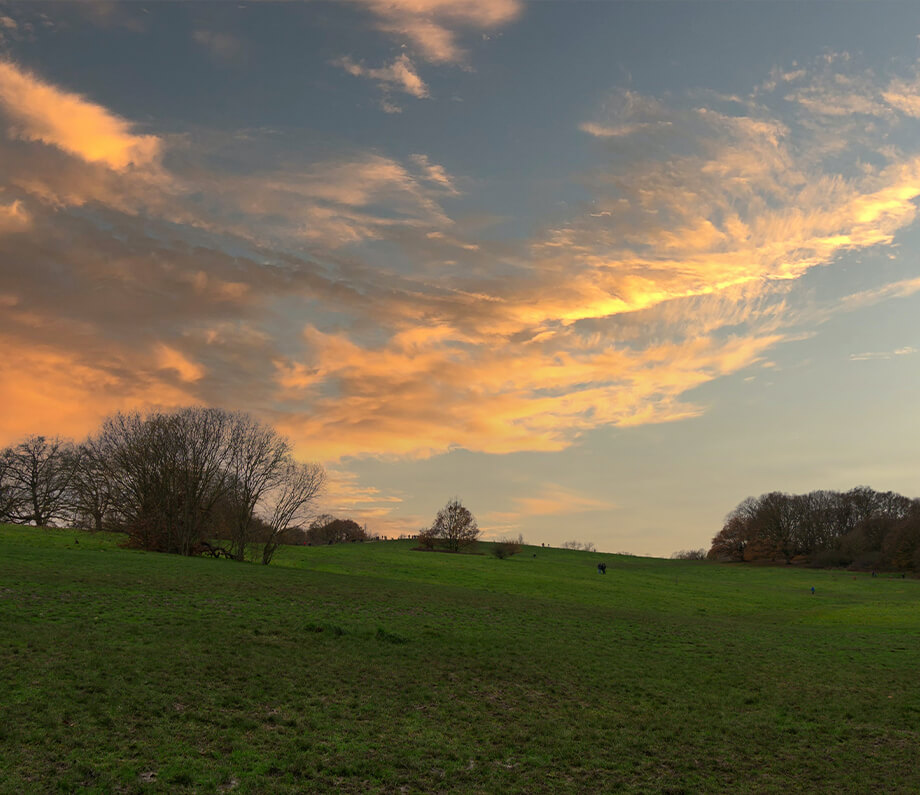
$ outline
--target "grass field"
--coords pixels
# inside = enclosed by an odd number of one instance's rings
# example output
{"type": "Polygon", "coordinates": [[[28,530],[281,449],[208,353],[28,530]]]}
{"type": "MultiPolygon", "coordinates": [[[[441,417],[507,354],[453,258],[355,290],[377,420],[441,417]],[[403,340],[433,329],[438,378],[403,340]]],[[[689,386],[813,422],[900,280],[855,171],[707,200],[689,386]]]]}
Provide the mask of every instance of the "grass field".
{"type": "Polygon", "coordinates": [[[528,547],[515,558],[413,552],[408,541],[315,548],[281,548],[272,567],[121,550],[114,536],[0,526],[0,793],[86,790],[100,792],[655,792],[920,791],[920,581],[839,572],[681,562],[528,547]],[[605,577],[594,572],[599,560],[608,562],[605,577]]]}

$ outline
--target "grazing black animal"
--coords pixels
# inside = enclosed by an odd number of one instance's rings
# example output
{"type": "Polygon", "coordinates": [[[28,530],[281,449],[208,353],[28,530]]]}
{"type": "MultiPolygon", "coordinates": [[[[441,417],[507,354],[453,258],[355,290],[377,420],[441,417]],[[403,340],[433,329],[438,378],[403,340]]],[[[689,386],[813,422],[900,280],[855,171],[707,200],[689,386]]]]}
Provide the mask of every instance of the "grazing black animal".
{"type": "Polygon", "coordinates": [[[597,566],[597,572],[600,574],[606,574],[606,563],[598,563],[597,566]]]}

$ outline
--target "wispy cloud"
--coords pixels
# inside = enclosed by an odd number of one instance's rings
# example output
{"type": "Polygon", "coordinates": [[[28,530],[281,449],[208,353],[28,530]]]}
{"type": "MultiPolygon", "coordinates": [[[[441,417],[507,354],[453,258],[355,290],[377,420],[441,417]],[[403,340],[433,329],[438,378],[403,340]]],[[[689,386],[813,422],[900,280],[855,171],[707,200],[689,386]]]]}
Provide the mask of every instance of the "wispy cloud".
{"type": "Polygon", "coordinates": [[[917,349],[911,346],[906,346],[892,351],[882,352],[868,352],[851,354],[849,358],[853,361],[878,360],[886,360],[901,356],[909,355],[917,353],[917,349]]]}
{"type": "Polygon", "coordinates": [[[539,496],[520,498],[515,498],[514,502],[520,515],[527,516],[568,515],[597,511],[607,511],[616,508],[615,504],[609,501],[595,498],[555,484],[543,484],[538,490],[539,496]]]}
{"type": "Polygon", "coordinates": [[[376,68],[367,67],[347,57],[338,59],[332,63],[342,68],[349,74],[356,77],[363,77],[376,81],[385,91],[396,90],[420,99],[429,97],[429,88],[419,76],[411,60],[406,54],[402,54],[389,65],[376,68]]]}
{"type": "Polygon", "coordinates": [[[866,290],[844,297],[832,311],[852,311],[867,306],[871,306],[893,298],[905,298],[920,292],[920,277],[911,279],[901,280],[878,287],[866,290]]]}
{"type": "Polygon", "coordinates": [[[523,11],[523,3],[518,0],[431,0],[353,0],[368,8],[376,17],[378,27],[387,33],[404,38],[428,61],[436,63],[457,63],[465,60],[466,52],[458,42],[459,34],[465,30],[483,31],[495,29],[516,19],[523,11]]]}
{"type": "Polygon", "coordinates": [[[625,137],[639,133],[644,133],[672,126],[672,121],[650,121],[629,124],[605,125],[592,122],[584,122],[578,127],[584,132],[599,138],[618,138],[625,137]]]}
{"type": "Polygon", "coordinates": [[[214,192],[214,211],[208,224],[219,226],[228,218],[242,215],[247,223],[223,227],[244,236],[252,234],[253,220],[258,220],[259,237],[297,239],[334,248],[367,240],[385,238],[401,230],[416,230],[420,233],[450,227],[452,223],[440,203],[441,198],[457,193],[450,176],[441,166],[416,157],[408,164],[382,155],[360,152],[334,160],[309,164],[282,172],[265,172],[246,177],[208,176],[219,192],[214,192]]]}
{"type": "Polygon", "coordinates": [[[56,147],[87,162],[104,164],[118,172],[133,166],[147,166],[157,161],[161,152],[161,142],[156,136],[135,134],[132,124],[79,95],[56,87],[8,61],[0,61],[0,107],[9,121],[8,132],[11,136],[56,147]]]}

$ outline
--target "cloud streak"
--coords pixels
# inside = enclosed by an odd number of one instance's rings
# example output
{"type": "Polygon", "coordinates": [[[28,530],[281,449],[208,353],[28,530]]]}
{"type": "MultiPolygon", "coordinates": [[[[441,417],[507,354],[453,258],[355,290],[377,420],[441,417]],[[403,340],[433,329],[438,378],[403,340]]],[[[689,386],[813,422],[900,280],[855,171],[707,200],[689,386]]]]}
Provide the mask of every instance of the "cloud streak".
{"type": "Polygon", "coordinates": [[[80,95],[55,87],[9,61],[0,61],[0,107],[8,120],[7,132],[10,136],[29,141],[39,141],[90,163],[101,163],[116,171],[123,171],[132,166],[149,166],[157,161],[161,152],[161,141],[153,135],[139,135],[133,132],[133,125],[80,95]]]}
{"type": "Polygon", "coordinates": [[[333,61],[333,65],[339,66],[352,76],[366,78],[376,81],[383,89],[386,94],[391,90],[397,90],[419,99],[427,98],[429,94],[429,88],[419,76],[411,60],[406,54],[402,54],[387,66],[376,68],[371,68],[355,62],[350,58],[346,57],[333,61]]]}
{"type": "Polygon", "coordinates": [[[886,360],[901,356],[910,355],[918,352],[917,349],[911,346],[906,346],[892,351],[882,352],[867,352],[851,354],[849,358],[853,361],[880,360],[886,360]]]}
{"type": "Polygon", "coordinates": [[[458,42],[459,33],[466,30],[486,31],[500,27],[518,18],[523,9],[523,4],[518,0],[353,0],[368,9],[376,18],[379,29],[392,35],[404,38],[410,42],[425,59],[433,63],[459,63],[465,60],[467,53],[458,42]]]}

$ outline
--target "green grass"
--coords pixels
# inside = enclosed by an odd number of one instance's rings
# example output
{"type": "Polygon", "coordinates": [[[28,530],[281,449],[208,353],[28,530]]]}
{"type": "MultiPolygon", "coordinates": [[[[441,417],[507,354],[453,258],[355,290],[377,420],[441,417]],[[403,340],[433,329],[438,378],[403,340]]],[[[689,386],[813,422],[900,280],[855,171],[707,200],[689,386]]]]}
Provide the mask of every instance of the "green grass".
{"type": "Polygon", "coordinates": [[[512,559],[412,552],[409,541],[280,550],[272,567],[121,550],[114,536],[6,526],[0,537],[0,792],[305,792],[651,792],[920,791],[916,754],[920,741],[920,582],[847,573],[656,560],[529,547],[512,559]],[[609,564],[605,577],[594,572],[599,559],[609,564]]]}

